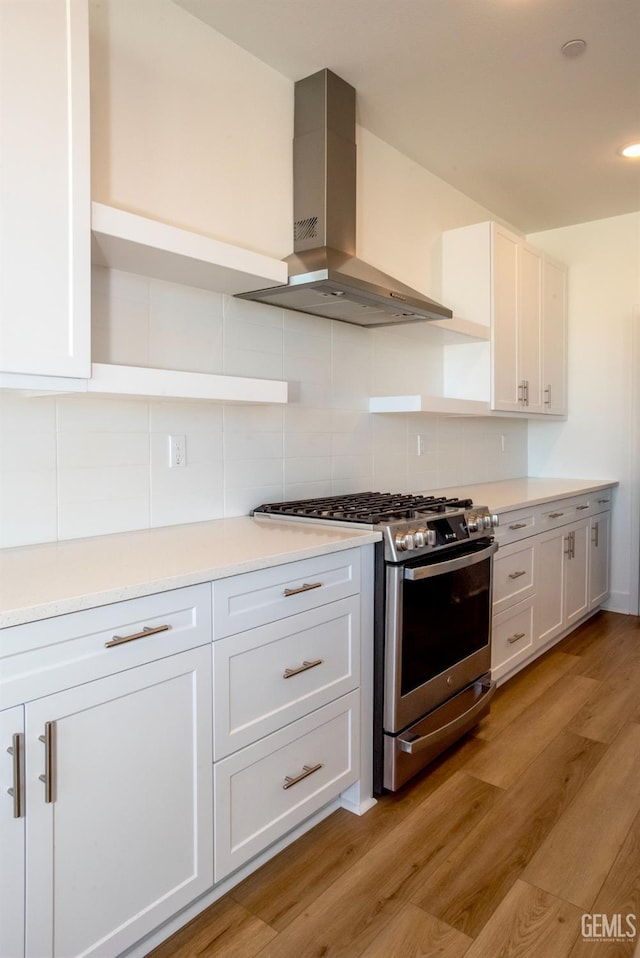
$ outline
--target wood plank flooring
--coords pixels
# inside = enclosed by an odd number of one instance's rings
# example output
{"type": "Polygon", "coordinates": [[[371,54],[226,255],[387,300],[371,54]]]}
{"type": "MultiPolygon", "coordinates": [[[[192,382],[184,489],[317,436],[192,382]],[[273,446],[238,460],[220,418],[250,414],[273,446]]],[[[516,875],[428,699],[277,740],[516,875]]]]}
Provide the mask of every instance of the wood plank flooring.
{"type": "Polygon", "coordinates": [[[489,717],[399,793],[384,796],[370,812],[360,818],[340,809],[218,901],[151,954],[153,958],[483,958],[625,958],[632,956],[639,937],[594,941],[582,935],[583,914],[621,915],[623,932],[627,915],[635,915],[640,926],[640,619],[602,611],[497,691],[489,717]]]}

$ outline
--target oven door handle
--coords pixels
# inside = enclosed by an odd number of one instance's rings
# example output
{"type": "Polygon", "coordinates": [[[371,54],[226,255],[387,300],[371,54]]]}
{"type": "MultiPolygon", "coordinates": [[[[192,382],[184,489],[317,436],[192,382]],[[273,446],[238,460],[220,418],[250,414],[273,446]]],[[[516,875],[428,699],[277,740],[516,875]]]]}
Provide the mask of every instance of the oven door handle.
{"type": "MultiPolygon", "coordinates": [[[[471,707],[448,723],[423,736],[415,736],[410,739],[404,739],[400,734],[396,739],[401,751],[411,754],[415,754],[436,744],[459,729],[465,727],[473,717],[484,709],[491,700],[496,692],[497,684],[493,679],[475,682],[475,690],[478,696],[471,707]]],[[[411,732],[405,733],[410,736],[411,732]]]]}
{"type": "Polygon", "coordinates": [[[498,548],[498,543],[492,542],[489,546],[477,552],[469,553],[447,561],[413,567],[405,567],[403,571],[403,578],[413,581],[435,576],[461,569],[484,561],[495,553],[498,548]]]}

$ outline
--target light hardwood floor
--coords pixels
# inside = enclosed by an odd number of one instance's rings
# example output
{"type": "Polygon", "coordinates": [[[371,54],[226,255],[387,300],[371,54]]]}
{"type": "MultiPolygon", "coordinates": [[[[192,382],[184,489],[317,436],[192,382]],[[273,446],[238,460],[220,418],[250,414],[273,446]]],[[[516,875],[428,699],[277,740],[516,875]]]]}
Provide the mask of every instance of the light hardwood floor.
{"type": "Polygon", "coordinates": [[[602,611],[497,691],[489,718],[399,793],[384,796],[370,812],[359,818],[340,809],[221,899],[153,953],[154,958],[413,958],[624,958],[633,954],[637,939],[592,941],[582,936],[583,914],[621,915],[625,932],[627,915],[640,916],[640,619],[602,611]]]}

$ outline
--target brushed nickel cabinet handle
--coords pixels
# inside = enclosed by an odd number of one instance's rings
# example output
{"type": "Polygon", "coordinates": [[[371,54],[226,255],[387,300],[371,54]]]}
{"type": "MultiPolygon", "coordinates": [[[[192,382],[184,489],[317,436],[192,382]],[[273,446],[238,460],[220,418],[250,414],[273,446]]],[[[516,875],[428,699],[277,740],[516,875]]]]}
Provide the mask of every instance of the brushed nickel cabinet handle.
{"type": "Polygon", "coordinates": [[[511,573],[509,573],[509,578],[512,579],[516,579],[526,574],[526,570],[521,570],[511,573]]]}
{"type": "Polygon", "coordinates": [[[550,408],[552,404],[551,399],[551,386],[549,385],[545,388],[544,392],[546,397],[544,403],[550,408]]]}
{"type": "Polygon", "coordinates": [[[54,767],[56,738],[55,733],[55,722],[45,722],[45,728],[44,735],[39,736],[39,741],[43,742],[45,746],[45,770],[44,774],[39,776],[39,780],[43,782],[45,786],[45,803],[49,804],[55,802],[55,782],[54,777],[55,771],[54,767]]]}
{"type": "Polygon", "coordinates": [[[114,635],[112,639],[105,643],[105,648],[109,648],[140,639],[169,630],[171,626],[166,624],[155,627],[145,627],[140,631],[131,635],[121,636],[114,635]]]}
{"type": "Polygon", "coordinates": [[[554,512],[549,514],[549,518],[558,518],[563,516],[565,514],[562,512],[554,512]]]}
{"type": "Polygon", "coordinates": [[[526,523],[517,522],[509,525],[509,529],[513,530],[517,530],[526,527],[526,523]]]}
{"type": "Polygon", "coordinates": [[[286,668],[283,673],[283,678],[288,679],[294,676],[316,667],[323,663],[323,659],[319,659],[311,661],[303,661],[302,665],[296,668],[286,668]]]}
{"type": "Polygon", "coordinates": [[[506,639],[510,645],[516,642],[525,637],[526,633],[520,632],[521,633],[516,633],[506,639]]]}
{"type": "Polygon", "coordinates": [[[592,541],[595,547],[597,548],[599,544],[599,521],[594,522],[592,541]]]}
{"type": "Polygon", "coordinates": [[[285,776],[285,780],[282,787],[286,790],[318,771],[323,767],[323,763],[318,763],[316,766],[310,766],[304,765],[302,773],[295,777],[285,776]]]}
{"type": "Polygon", "coordinates": [[[305,583],[301,586],[296,588],[285,588],[283,591],[283,595],[287,597],[318,588],[322,587],[323,583],[321,582],[316,582],[312,583],[305,583]]]}
{"type": "Polygon", "coordinates": [[[20,818],[24,816],[23,796],[24,776],[23,749],[23,737],[22,733],[15,733],[12,737],[12,746],[7,748],[7,752],[12,755],[13,775],[13,785],[6,791],[13,799],[13,818],[20,818]]]}
{"type": "Polygon", "coordinates": [[[524,379],[518,386],[518,401],[521,405],[525,405],[524,390],[524,379]]]}
{"type": "Polygon", "coordinates": [[[576,511],[579,511],[584,510],[589,508],[589,504],[585,504],[587,505],[580,505],[576,507],[576,511]]]}
{"type": "Polygon", "coordinates": [[[523,383],[524,387],[524,405],[529,406],[529,381],[525,379],[523,383]]]}

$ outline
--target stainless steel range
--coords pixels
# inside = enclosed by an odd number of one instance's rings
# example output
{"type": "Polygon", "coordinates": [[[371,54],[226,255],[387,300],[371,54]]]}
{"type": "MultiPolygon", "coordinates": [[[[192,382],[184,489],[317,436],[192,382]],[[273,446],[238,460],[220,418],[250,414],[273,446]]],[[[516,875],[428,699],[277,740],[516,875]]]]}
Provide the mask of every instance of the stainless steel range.
{"type": "Polygon", "coordinates": [[[498,520],[485,506],[474,505],[471,499],[437,498],[433,496],[369,492],[358,494],[261,505],[253,515],[350,525],[382,531],[383,539],[376,568],[376,628],[374,638],[374,779],[376,792],[397,789],[487,714],[496,687],[490,676],[491,652],[491,607],[493,553],[498,549],[491,533],[498,520]]]}

